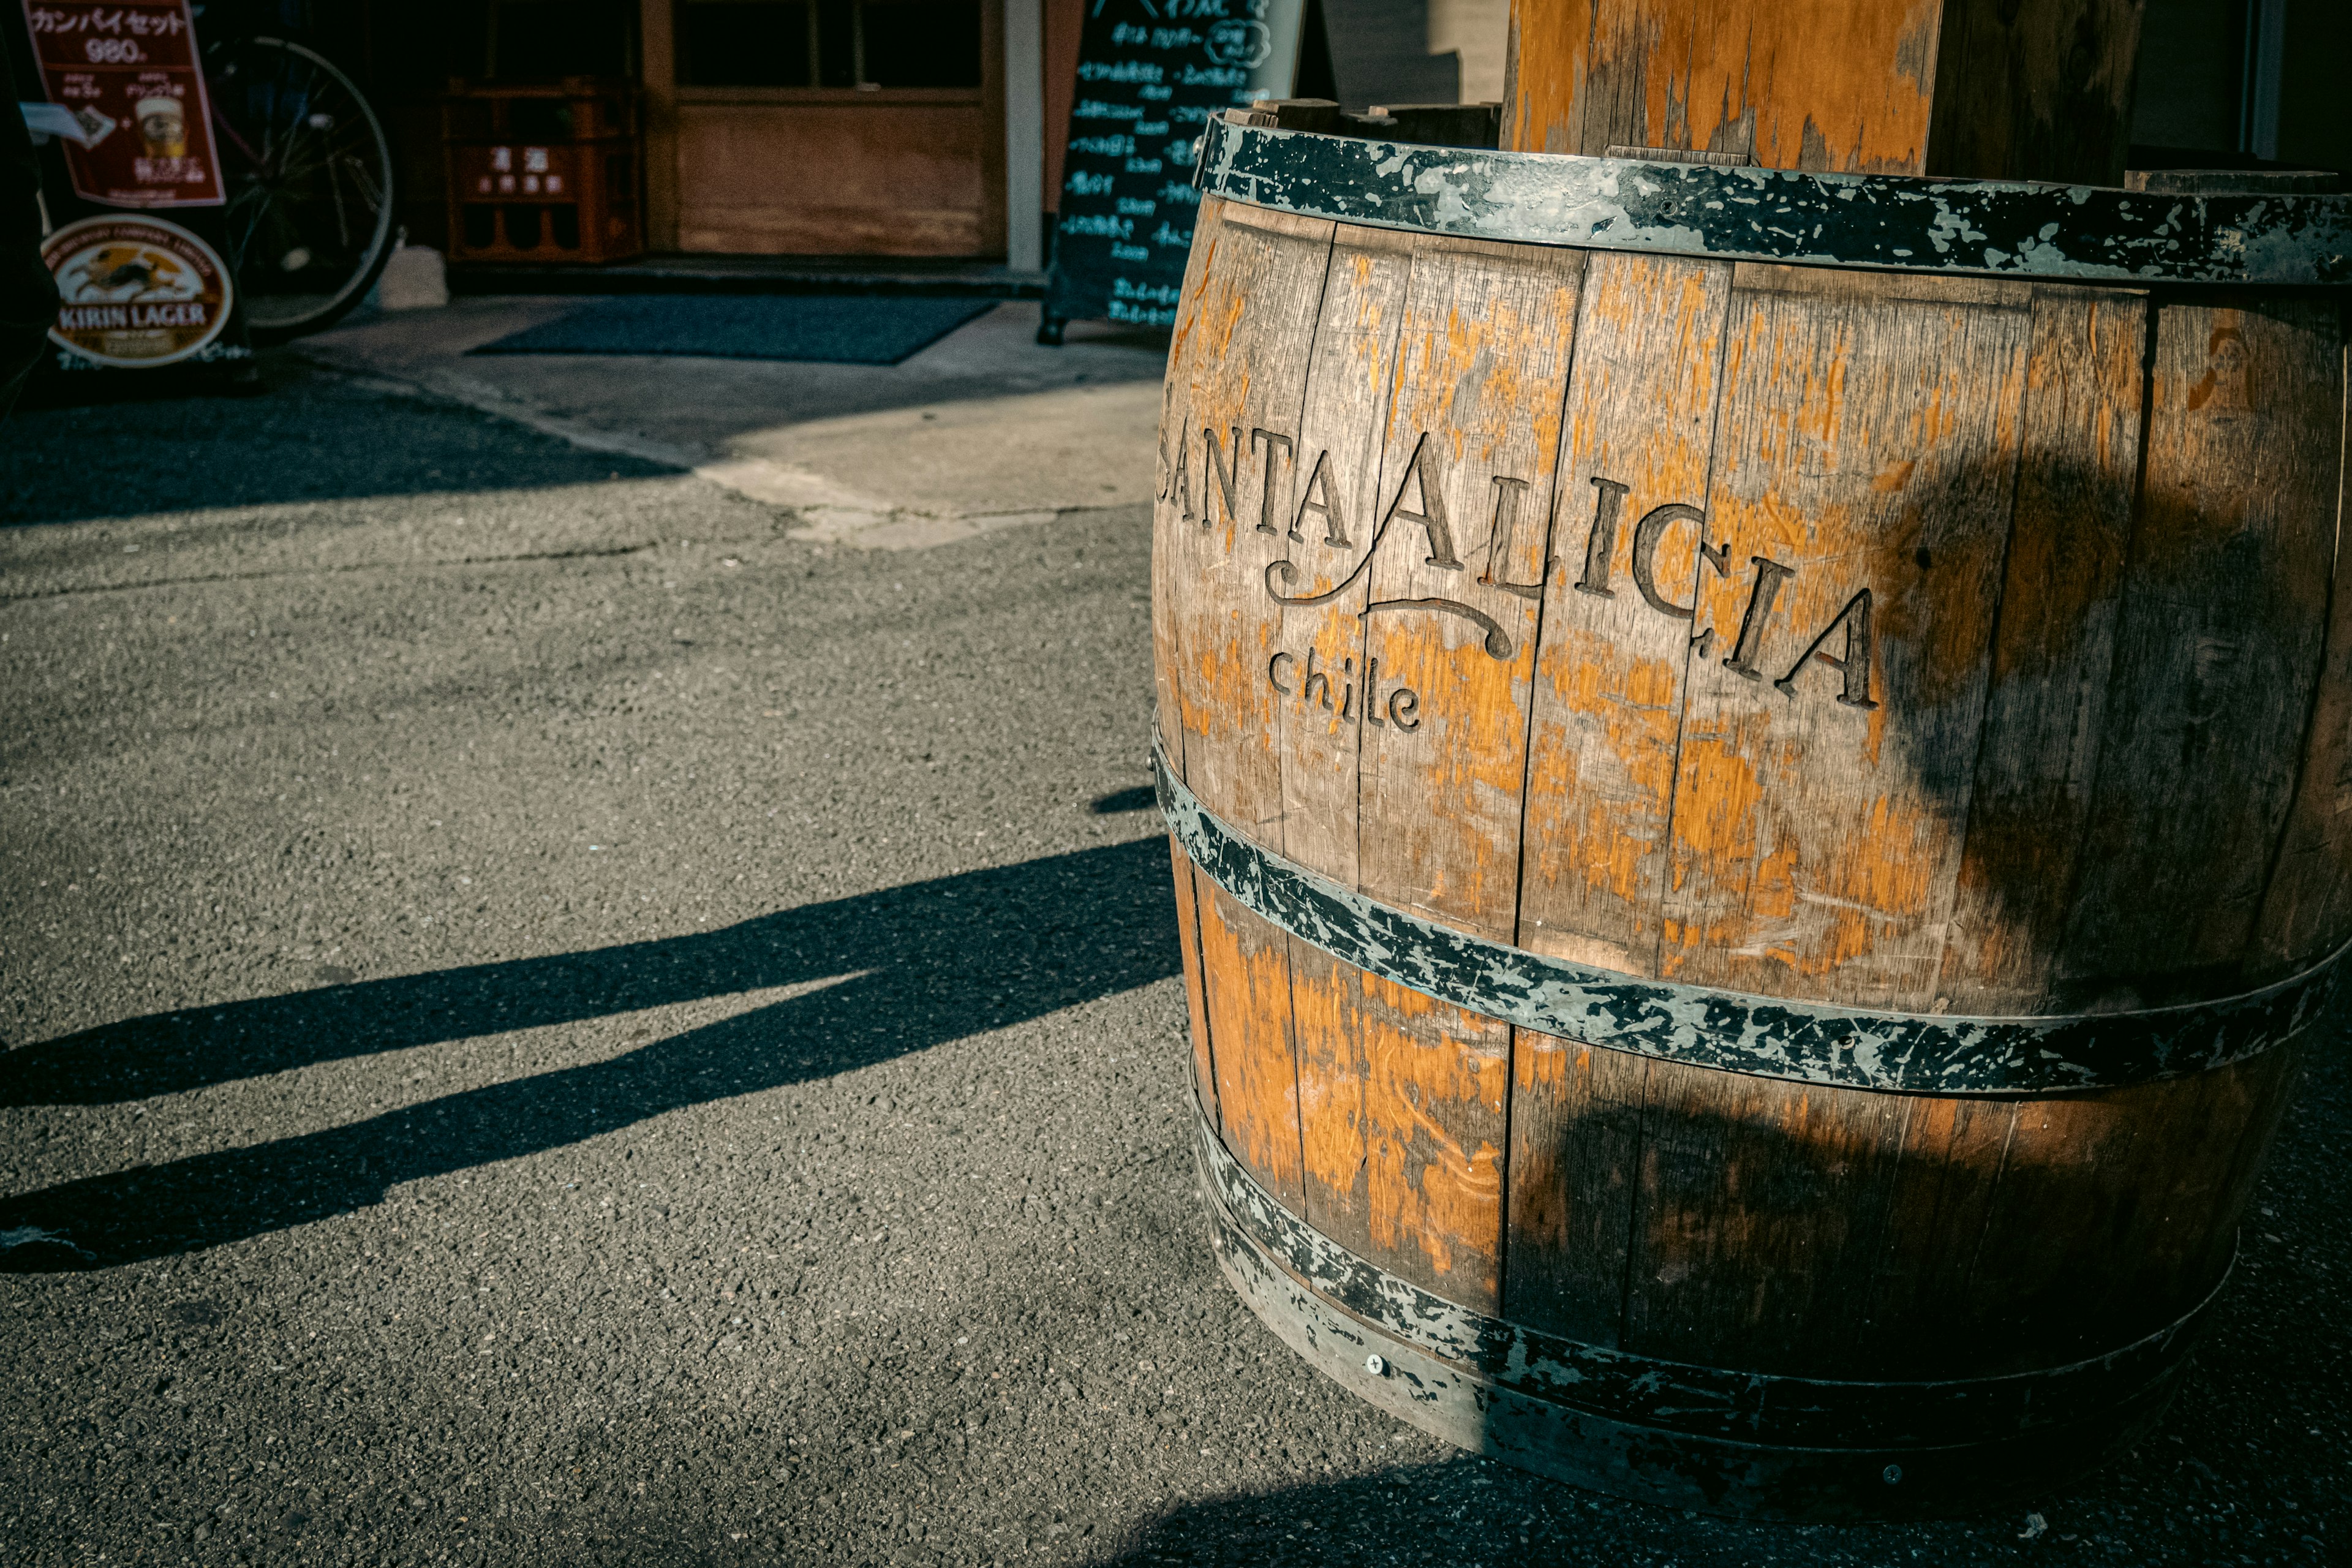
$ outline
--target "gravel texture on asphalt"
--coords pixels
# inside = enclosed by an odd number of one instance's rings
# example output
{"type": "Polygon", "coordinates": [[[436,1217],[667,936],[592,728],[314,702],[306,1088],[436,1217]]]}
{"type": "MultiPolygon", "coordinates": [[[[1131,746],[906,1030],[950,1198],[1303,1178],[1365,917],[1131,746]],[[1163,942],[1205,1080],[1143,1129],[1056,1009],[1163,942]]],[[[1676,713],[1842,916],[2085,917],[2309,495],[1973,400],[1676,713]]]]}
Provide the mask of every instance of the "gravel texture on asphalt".
{"type": "Polygon", "coordinates": [[[1186,1149],[1182,1005],[1164,843],[1143,792],[1150,704],[1147,519],[1127,507],[906,555],[822,549],[787,537],[790,519],[692,478],[575,450],[492,418],[270,358],[260,397],[31,410],[0,427],[0,898],[1,1556],[24,1563],[2315,1563],[2343,1560],[2347,1535],[2346,1081],[2339,1023],[2321,1032],[2214,1327],[2161,1431],[2088,1486],[1989,1517],[1896,1529],[1749,1526],[1589,1496],[1443,1447],[1322,1383],[1238,1307],[1211,1263],[1186,1149]]]}

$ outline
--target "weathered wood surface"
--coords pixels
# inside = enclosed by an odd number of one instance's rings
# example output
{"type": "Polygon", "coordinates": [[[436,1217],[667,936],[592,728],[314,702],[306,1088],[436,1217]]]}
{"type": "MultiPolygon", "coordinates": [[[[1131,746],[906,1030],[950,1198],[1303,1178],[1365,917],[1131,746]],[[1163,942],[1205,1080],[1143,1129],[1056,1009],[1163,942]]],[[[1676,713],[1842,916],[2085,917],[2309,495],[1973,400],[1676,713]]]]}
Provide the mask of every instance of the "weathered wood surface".
{"type": "MultiPolygon", "coordinates": [[[[1529,482],[1497,486],[1494,475],[1548,470],[1574,308],[1576,259],[1341,228],[1335,249],[1297,449],[1306,474],[1289,537],[1291,570],[1267,581],[1268,594],[1309,602],[1278,609],[1295,700],[1285,707],[1286,840],[1294,858],[1333,877],[1412,894],[1438,872],[1430,912],[1506,935],[1516,895],[1517,799],[1526,728],[1520,720],[1535,623],[1539,584],[1544,538],[1539,518],[1519,519],[1529,482]],[[1458,574],[1472,556],[1486,560],[1480,611],[1496,629],[1429,626],[1421,607],[1432,569],[1458,574]],[[1497,713],[1481,731],[1417,742],[1431,708],[1420,694],[1446,689],[1451,714],[1497,713]],[[1509,503],[1491,517],[1475,510],[1489,492],[1509,503]],[[1435,814],[1410,808],[1433,795],[1444,804],[1435,814]]],[[[1300,1078],[1310,1206],[1383,1265],[1470,1300],[1493,1299],[1498,1285],[1506,1026],[1364,975],[1294,942],[1294,1000],[1301,1016],[1328,1021],[1329,1044],[1301,1047],[1300,1078]]]]}
{"type": "MultiPolygon", "coordinates": [[[[1380,542],[1368,547],[1359,883],[1368,892],[1486,936],[1507,941],[1515,929],[1528,708],[1549,544],[1545,520],[1577,316],[1582,255],[1428,237],[1416,239],[1383,458],[1380,542]]],[[[1504,1209],[1505,1111],[1513,1031],[1506,1025],[1368,976],[1363,1018],[1364,1117],[1375,1217],[1392,1212],[1411,1225],[1428,1261],[1408,1256],[1398,1271],[1466,1304],[1499,1300],[1504,1209]],[[1380,1189],[1382,1152],[1393,1149],[1401,1177],[1386,1203],[1380,1189]]]]}
{"type": "MultiPolygon", "coordinates": [[[[1177,643],[1178,590],[1184,580],[1179,567],[1192,541],[1176,527],[1191,505],[1191,462],[1185,436],[1197,384],[1209,378],[1218,349],[1210,342],[1197,310],[1180,322],[1172,337],[1163,389],[1155,478],[1155,547],[1150,557],[1156,732],[1180,764],[1186,754],[1177,643]]],[[[1181,298],[1199,300],[1209,272],[1220,266],[1224,201],[1205,196],[1199,208],[1181,298]]]]}
{"type": "Polygon", "coordinates": [[[2125,174],[2143,0],[1944,0],[1925,174],[2115,185],[2125,174]]]}
{"type": "Polygon", "coordinates": [[[2342,308],[2331,300],[2242,299],[2227,303],[2168,303],[2157,313],[2148,382],[2147,439],[2083,867],[2058,972],[2090,1005],[2126,1005],[2238,981],[2272,873],[2312,714],[2336,552],[2344,418],[2342,308]]]}
{"type": "MultiPolygon", "coordinates": [[[[1853,1368],[1873,1325],[1853,1321],[1897,1221],[1888,1203],[1909,1097],[1819,1088],[1658,1062],[1647,1078],[1639,1180],[1625,1289],[1625,1347],[1673,1360],[1759,1370],[1853,1368]]],[[[1928,1364],[1945,1352],[1922,1344],[1911,1350],[1913,1365],[1928,1364]]]]}
{"type": "Polygon", "coordinates": [[[1602,1348],[1622,1348],[1629,1261],[1641,1191],[1642,1131],[1648,1077],[1655,1063],[1647,1058],[1519,1029],[1515,1033],[1509,1152],[1507,1310],[1514,1320],[1602,1348]]]}
{"type": "Polygon", "coordinates": [[[1612,145],[1730,153],[1764,167],[1903,174],[1929,174],[2116,184],[2124,172],[2142,0],[1514,0],[1501,144],[1513,150],[1601,155],[1612,145]]]}
{"type": "Polygon", "coordinates": [[[1862,1006],[1928,1012],[1956,887],[2017,459],[2030,288],[1985,280],[1963,285],[1743,264],[1737,268],[1706,531],[1730,550],[1726,571],[1702,584],[1698,624],[1717,645],[1691,666],[1681,729],[1660,973],[1747,993],[1804,994],[1862,1006]]]}
{"type": "Polygon", "coordinates": [[[2294,1052],[2285,1049],[2203,1078],[2045,1100],[1957,1100],[1793,1085],[1642,1058],[1521,1033],[1513,1090],[1506,1317],[1582,1342],[1675,1360],[1790,1375],[1898,1380],[2004,1375],[2096,1354],[2165,1326],[2200,1301],[2229,1267],[2236,1225],[2292,1084],[2294,1052]]]}
{"type": "MultiPolygon", "coordinates": [[[[1372,526],[1412,250],[1410,236],[1342,226],[1336,229],[1297,429],[1267,433],[1267,462],[1279,451],[1286,478],[1281,505],[1265,521],[1281,566],[1264,589],[1277,635],[1265,679],[1276,699],[1277,747],[1284,807],[1280,839],[1290,858],[1350,884],[1358,876],[1363,607],[1368,600],[1359,546],[1372,526]],[[1286,607],[1272,601],[1278,591],[1308,603],[1286,607]]],[[[1303,1215],[1370,1255],[1375,1250],[1371,1128],[1367,1124],[1365,1066],[1357,1003],[1360,976],[1307,944],[1289,942],[1293,1005],[1301,1026],[1297,1065],[1305,1180],[1303,1215]]],[[[1392,1223],[1379,1233],[1393,1242],[1392,1223]]]]}
{"type": "Polygon", "coordinates": [[[1164,437],[1168,480],[1155,510],[1171,557],[1169,579],[1178,715],[1161,724],[1181,745],[1188,784],[1230,819],[1262,830],[1280,821],[1281,812],[1274,695],[1264,679],[1274,628],[1254,611],[1250,596],[1275,554],[1258,525],[1264,480],[1249,460],[1249,431],[1297,429],[1333,225],[1228,205],[1210,242],[1214,247],[1171,344],[1168,412],[1183,423],[1164,437]]]}
{"type": "Polygon", "coordinates": [[[2147,333],[2147,300],[2130,291],[2037,288],[2033,296],[2020,466],[1965,843],[1934,1007],[1958,1015],[2032,1014],[2044,1005],[2076,876],[2097,761],[2141,446],[2141,363],[2147,333]]]}
{"type": "Polygon", "coordinates": [[[1514,0],[1503,133],[1506,146],[1524,151],[1599,154],[1613,144],[1736,153],[1767,167],[1906,174],[1923,173],[1940,7],[1936,0],[1857,5],[1852,0],[1514,0]]]}
{"type": "MultiPolygon", "coordinates": [[[[2315,960],[2352,935],[2352,596],[2336,591],[2344,437],[2343,317],[2335,305],[1477,247],[1206,206],[1171,363],[1153,584],[1162,732],[1186,784],[1235,829],[1332,879],[1441,922],[1624,973],[1899,1011],[2038,1014],[2231,994],[2315,960]]],[[[1204,1107],[1235,1157],[1324,1235],[1440,1296],[1589,1342],[1662,1356],[1812,1376],[1978,1376],[2050,1364],[2180,1316],[2214,1284],[2293,1075],[2290,1050],[2174,1082],[2052,1099],[1896,1097],[1706,1071],[1500,1026],[1363,973],[1264,923],[1202,876],[1179,879],[1204,1107]]]]}
{"type": "Polygon", "coordinates": [[[1495,1311],[1500,1306],[1508,1057],[1494,1025],[1303,948],[1296,960],[1302,1112],[1307,1179],[1302,1216],[1361,1257],[1453,1300],[1495,1311]]]}
{"type": "Polygon", "coordinates": [[[1182,848],[1171,835],[1172,881],[1175,888],[1180,946],[1184,972],[1194,1087],[1201,1113],[1212,1127],[1221,1127],[1215,1084],[1216,1079],[1210,1038],[1200,945],[1200,921],[1194,880],[1195,872],[1182,848]]]}
{"type": "Polygon", "coordinates": [[[1383,458],[1378,542],[1368,546],[1359,885],[1370,895],[1500,941],[1515,931],[1529,693],[1549,552],[1546,521],[1577,314],[1581,254],[1427,237],[1417,242],[1383,458]]]}
{"type": "Polygon", "coordinates": [[[1568,393],[1554,508],[1553,609],[1544,619],[1533,693],[1517,942],[1538,952],[1627,973],[1654,973],[1685,683],[1696,633],[1690,616],[1705,570],[1727,558],[1703,554],[1704,501],[1709,487],[1731,265],[1601,252],[1591,258],[1579,324],[1577,370],[1568,393]]]}
{"type": "MultiPolygon", "coordinates": [[[[1276,701],[1264,679],[1276,628],[1250,611],[1246,592],[1273,557],[1259,524],[1270,505],[1265,471],[1251,465],[1250,431],[1297,429],[1334,226],[1230,205],[1216,212],[1187,266],[1187,310],[1171,342],[1155,527],[1166,560],[1154,583],[1165,595],[1165,675],[1160,731],[1181,753],[1186,775],[1235,819],[1265,832],[1283,820],[1276,701]]],[[[1302,1202],[1297,1076],[1292,1036],[1287,939],[1236,906],[1204,879],[1196,879],[1202,999],[1221,1129],[1230,1146],[1269,1189],[1302,1202]]]]}
{"type": "Polygon", "coordinates": [[[2053,1364],[2091,1355],[2172,1321],[2219,1284],[2237,1247],[2237,1226],[2293,1084],[2299,1048],[2291,1047],[2196,1079],[2136,1086],[2078,1097],[2014,1102],[2014,1119],[1982,1226],[1969,1235],[1974,1251],[1969,1279],[1943,1308],[1947,1331],[1968,1328],[1986,1336],[1978,1353],[1999,1365],[2053,1364]]]}
{"type": "Polygon", "coordinates": [[[1197,871],[1193,879],[1198,911],[1198,940],[1202,968],[1202,1016],[1206,1020],[1221,1135],[1224,1142],[1263,1184],[1296,1210],[1303,1207],[1298,1084],[1286,939],[1197,871]]]}
{"type": "Polygon", "coordinates": [[[1272,698],[1283,804],[1279,845],[1300,864],[1352,885],[1358,875],[1364,609],[1370,589],[1359,566],[1375,522],[1405,297],[1412,275],[1412,240],[1391,231],[1342,227],[1337,229],[1297,426],[1265,433],[1265,462],[1283,472],[1281,506],[1262,523],[1266,561],[1255,589],[1255,605],[1276,630],[1260,682],[1272,698]],[[1276,587],[1284,596],[1307,602],[1290,607],[1275,601],[1276,587]]]}
{"type": "MultiPolygon", "coordinates": [[[[2352,498],[2352,447],[2338,447],[2337,549],[2334,564],[2325,656],[2294,799],[2247,963],[2253,979],[2291,973],[2352,923],[2352,570],[2341,542],[2346,500],[2352,498]]],[[[2352,406],[2352,387],[2347,387],[2347,406],[2352,406]]]]}

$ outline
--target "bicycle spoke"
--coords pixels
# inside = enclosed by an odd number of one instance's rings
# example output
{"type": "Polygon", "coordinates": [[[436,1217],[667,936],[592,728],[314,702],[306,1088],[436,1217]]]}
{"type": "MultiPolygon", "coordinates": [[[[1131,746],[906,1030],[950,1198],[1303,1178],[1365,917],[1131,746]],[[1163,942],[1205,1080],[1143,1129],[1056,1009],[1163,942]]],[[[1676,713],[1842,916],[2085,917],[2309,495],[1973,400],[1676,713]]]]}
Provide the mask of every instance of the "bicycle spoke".
{"type": "Polygon", "coordinates": [[[245,268],[246,259],[251,253],[252,242],[261,225],[271,208],[266,194],[255,191],[253,199],[244,204],[250,215],[245,223],[242,232],[234,243],[232,266],[242,274],[245,268]]]}
{"type": "Polygon", "coordinates": [[[223,146],[234,146],[252,167],[238,172],[226,216],[238,277],[257,331],[279,340],[324,324],[349,308],[373,278],[388,248],[394,218],[392,153],[382,126],[362,95],[334,66],[299,44],[256,38],[234,47],[234,58],[217,68],[215,116],[224,121],[223,146]]]}
{"type": "Polygon", "coordinates": [[[331,164],[328,170],[327,184],[334,203],[338,237],[347,248],[351,244],[348,217],[341,180],[335,177],[336,172],[331,164]]]}
{"type": "Polygon", "coordinates": [[[385,205],[383,188],[375,182],[373,173],[363,161],[356,156],[347,156],[350,175],[370,212],[382,212],[385,205]]]}

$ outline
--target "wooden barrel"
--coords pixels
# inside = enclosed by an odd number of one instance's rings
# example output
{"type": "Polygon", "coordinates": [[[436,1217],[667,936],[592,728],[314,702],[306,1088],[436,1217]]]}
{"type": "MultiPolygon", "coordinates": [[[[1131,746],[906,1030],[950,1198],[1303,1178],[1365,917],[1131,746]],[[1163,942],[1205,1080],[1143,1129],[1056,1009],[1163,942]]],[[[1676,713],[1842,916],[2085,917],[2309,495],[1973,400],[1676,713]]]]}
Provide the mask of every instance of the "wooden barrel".
{"type": "Polygon", "coordinates": [[[1172,830],[1205,1181],[1220,1260],[1238,1291],[1299,1353],[1372,1403],[1451,1440],[1578,1483],[1689,1508],[1817,1520],[1969,1510],[2075,1475],[2154,1420],[2232,1258],[2236,1229],[2352,920],[2352,593],[2339,594],[2348,213],[2343,197],[2170,196],[1408,147],[1284,131],[1240,110],[1211,125],[1160,429],[1152,594],[1162,802],[1172,830]]]}

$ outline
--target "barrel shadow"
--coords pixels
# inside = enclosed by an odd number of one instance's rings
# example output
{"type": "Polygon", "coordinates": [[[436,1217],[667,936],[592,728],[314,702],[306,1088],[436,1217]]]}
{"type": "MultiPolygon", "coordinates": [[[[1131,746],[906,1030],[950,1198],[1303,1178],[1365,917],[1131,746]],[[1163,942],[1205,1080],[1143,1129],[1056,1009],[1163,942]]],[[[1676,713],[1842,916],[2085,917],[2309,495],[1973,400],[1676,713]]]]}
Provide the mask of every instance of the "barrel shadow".
{"type": "Polygon", "coordinates": [[[29,1228],[63,1238],[0,1251],[0,1271],[89,1269],[201,1249],[371,1206],[395,1184],[577,1142],[680,1108],[827,1077],[1152,984],[1179,973],[1167,851],[1154,837],[781,911],[709,933],[246,1001],[194,1013],[135,1018],[0,1058],[10,1104],[102,1103],[163,1094],[352,1057],[849,975],[820,989],[597,1062],[470,1090],[322,1131],[93,1177],[0,1201],[0,1232],[29,1228]]]}

